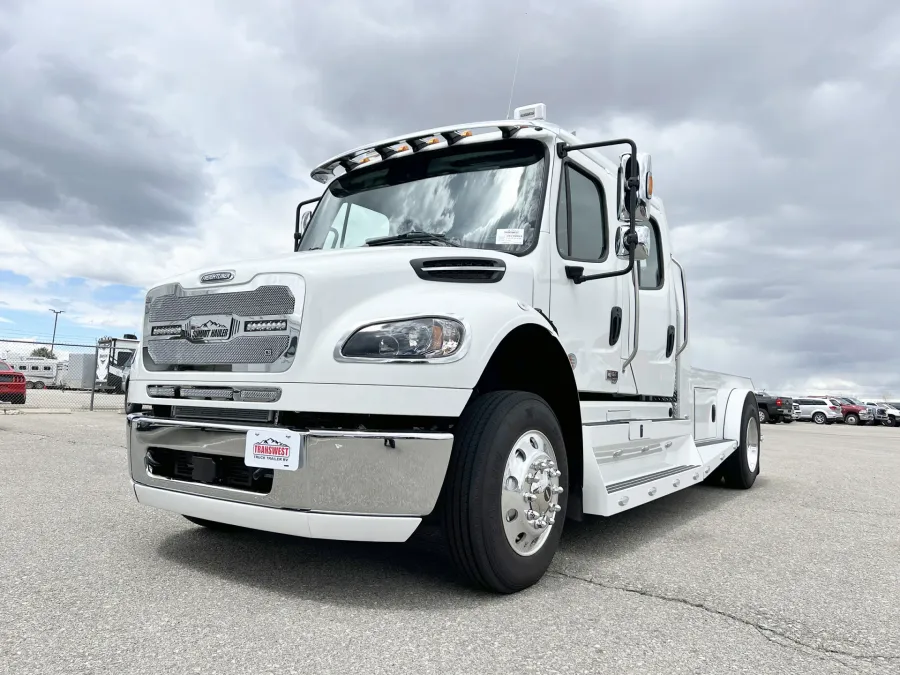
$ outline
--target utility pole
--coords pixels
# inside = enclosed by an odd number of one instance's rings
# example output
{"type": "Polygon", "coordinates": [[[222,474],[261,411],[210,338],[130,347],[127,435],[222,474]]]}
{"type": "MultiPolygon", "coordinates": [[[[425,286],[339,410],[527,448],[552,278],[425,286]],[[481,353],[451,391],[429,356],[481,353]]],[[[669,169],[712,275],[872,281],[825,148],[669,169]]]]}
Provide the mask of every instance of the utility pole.
{"type": "Polygon", "coordinates": [[[51,345],[51,356],[54,356],[55,341],[55,337],[57,325],[58,318],[59,314],[64,313],[66,310],[59,310],[52,309],[48,310],[55,314],[54,320],[54,324],[52,340],[51,345]]]}

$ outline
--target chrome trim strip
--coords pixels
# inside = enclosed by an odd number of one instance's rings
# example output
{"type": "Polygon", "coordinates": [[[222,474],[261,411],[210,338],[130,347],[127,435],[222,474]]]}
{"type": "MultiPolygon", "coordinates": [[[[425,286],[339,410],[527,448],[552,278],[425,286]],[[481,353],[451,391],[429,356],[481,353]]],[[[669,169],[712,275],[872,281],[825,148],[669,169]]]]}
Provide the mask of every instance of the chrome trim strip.
{"type": "MultiPolygon", "coordinates": [[[[307,430],[290,428],[300,435],[309,438],[335,439],[333,438],[364,439],[423,440],[452,441],[454,436],[450,433],[428,432],[389,432],[347,431],[312,429],[307,430]]],[[[141,413],[131,413],[126,416],[128,423],[133,424],[137,430],[149,430],[155,428],[168,427],[203,429],[241,433],[260,428],[258,426],[250,425],[200,421],[190,421],[179,419],[161,418],[145,415],[141,413]]]]}

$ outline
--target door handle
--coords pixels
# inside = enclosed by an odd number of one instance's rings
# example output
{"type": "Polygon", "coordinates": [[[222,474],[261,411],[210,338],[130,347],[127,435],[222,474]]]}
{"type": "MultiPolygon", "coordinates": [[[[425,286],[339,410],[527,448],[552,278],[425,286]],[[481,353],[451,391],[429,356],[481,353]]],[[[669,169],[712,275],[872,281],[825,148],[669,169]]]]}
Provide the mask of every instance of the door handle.
{"type": "Polygon", "coordinates": [[[622,322],[622,309],[618,306],[614,306],[611,311],[610,325],[609,342],[610,346],[615,345],[618,341],[621,332],[622,322]]]}
{"type": "Polygon", "coordinates": [[[674,349],[675,341],[675,325],[670,325],[667,331],[666,354],[666,358],[670,357],[674,349]]]}

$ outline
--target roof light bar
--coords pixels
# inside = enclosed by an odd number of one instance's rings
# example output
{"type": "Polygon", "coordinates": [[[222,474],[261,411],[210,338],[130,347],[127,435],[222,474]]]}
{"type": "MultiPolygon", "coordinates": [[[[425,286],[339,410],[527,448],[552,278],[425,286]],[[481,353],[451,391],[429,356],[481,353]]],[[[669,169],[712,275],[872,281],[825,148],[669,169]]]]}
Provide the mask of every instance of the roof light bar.
{"type": "Polygon", "coordinates": [[[543,129],[538,122],[521,119],[499,122],[488,122],[471,124],[460,127],[446,127],[399,137],[360,147],[333,158],[315,168],[310,175],[316,181],[325,184],[335,177],[335,170],[340,167],[349,172],[362,165],[387,160],[403,153],[417,153],[428,147],[446,142],[447,146],[451,146],[466,138],[474,137],[474,130],[499,130],[503,139],[512,138],[523,129],[529,128],[539,131],[543,129]]]}

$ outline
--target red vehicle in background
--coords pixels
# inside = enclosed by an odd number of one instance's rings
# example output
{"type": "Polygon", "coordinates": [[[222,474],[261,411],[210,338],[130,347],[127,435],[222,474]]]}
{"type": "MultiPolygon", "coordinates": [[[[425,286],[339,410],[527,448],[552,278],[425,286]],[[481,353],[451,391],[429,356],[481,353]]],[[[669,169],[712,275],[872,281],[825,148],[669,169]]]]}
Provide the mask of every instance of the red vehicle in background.
{"type": "Polygon", "coordinates": [[[24,404],[26,401],[26,377],[14,369],[7,363],[0,361],[0,402],[8,402],[14,404],[24,404]]]}
{"type": "Polygon", "coordinates": [[[828,396],[827,398],[835,400],[840,406],[844,422],[851,425],[864,424],[868,424],[874,420],[874,411],[860,401],[855,399],[843,396],[828,396]]]}

